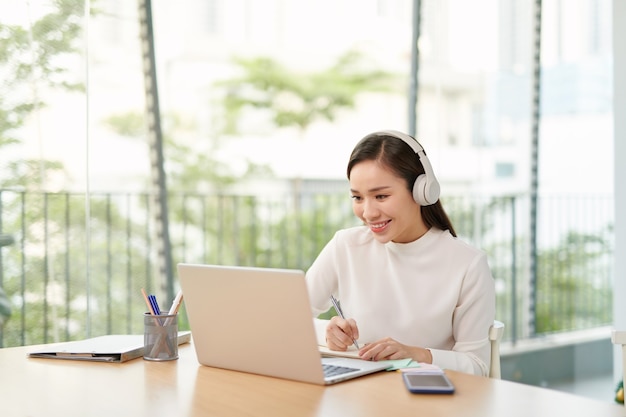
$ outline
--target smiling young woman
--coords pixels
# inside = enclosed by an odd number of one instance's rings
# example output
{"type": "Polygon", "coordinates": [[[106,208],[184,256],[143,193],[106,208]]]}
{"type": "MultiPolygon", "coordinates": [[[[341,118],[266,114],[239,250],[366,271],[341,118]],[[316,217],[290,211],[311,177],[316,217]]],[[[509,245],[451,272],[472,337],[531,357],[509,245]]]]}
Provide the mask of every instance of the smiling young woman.
{"type": "Polygon", "coordinates": [[[334,350],[347,350],[356,339],[360,347],[359,356],[365,360],[410,359],[420,362],[431,363],[443,368],[481,375],[488,375],[490,348],[487,336],[495,315],[495,295],[494,284],[485,253],[458,239],[451,223],[439,199],[440,188],[424,150],[414,138],[398,131],[380,131],[368,135],[358,142],[349,159],[347,171],[354,214],[363,222],[362,226],[337,231],[321,252],[307,272],[307,281],[319,342],[334,350]],[[330,308],[330,295],[339,298],[345,316],[324,320],[315,318],[330,308]]]}

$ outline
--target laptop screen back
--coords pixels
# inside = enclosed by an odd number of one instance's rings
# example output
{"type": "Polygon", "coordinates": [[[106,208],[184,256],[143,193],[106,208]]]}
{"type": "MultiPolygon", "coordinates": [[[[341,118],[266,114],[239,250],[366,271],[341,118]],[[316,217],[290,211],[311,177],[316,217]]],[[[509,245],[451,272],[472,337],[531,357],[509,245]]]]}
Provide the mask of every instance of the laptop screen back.
{"type": "Polygon", "coordinates": [[[318,350],[303,271],[294,270],[206,265],[178,264],[178,271],[197,356],[201,364],[216,367],[315,383],[323,383],[320,354],[318,350]]]}

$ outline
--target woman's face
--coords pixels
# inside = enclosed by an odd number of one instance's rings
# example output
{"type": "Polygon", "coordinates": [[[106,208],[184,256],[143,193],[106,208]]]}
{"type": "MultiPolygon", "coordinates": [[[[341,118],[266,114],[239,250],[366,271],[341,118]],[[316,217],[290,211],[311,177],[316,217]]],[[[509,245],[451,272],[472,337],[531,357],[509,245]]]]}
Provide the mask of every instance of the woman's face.
{"type": "Polygon", "coordinates": [[[426,233],[428,229],[422,219],[419,204],[415,202],[412,195],[407,188],[405,180],[397,176],[389,170],[374,161],[367,160],[360,162],[353,167],[350,173],[349,183],[353,202],[353,210],[356,216],[366,224],[379,242],[384,243],[391,241],[398,243],[406,243],[414,241],[426,233]]]}

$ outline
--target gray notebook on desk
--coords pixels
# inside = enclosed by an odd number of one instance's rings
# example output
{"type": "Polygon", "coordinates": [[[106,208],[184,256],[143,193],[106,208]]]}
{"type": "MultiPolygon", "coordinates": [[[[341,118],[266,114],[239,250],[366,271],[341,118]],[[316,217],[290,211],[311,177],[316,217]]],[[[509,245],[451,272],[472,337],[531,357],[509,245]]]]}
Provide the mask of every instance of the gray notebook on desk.
{"type": "MultiPolygon", "coordinates": [[[[144,335],[106,335],[87,339],[57,344],[52,344],[29,353],[28,357],[37,358],[75,360],[119,363],[128,361],[143,356],[144,348],[144,335]]],[[[192,337],[190,331],[180,331],[178,335],[178,344],[188,343],[192,337]]]]}

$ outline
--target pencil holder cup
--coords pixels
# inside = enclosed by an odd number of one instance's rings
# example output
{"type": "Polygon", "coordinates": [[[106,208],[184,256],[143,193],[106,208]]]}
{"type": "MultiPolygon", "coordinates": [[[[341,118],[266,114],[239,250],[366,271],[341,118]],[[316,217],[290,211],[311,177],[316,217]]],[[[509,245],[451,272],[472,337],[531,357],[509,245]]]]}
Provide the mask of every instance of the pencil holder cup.
{"type": "Polygon", "coordinates": [[[145,313],[144,318],[144,350],[143,359],[153,361],[168,361],[178,359],[178,314],[168,315],[152,315],[149,313],[145,313]]]}

